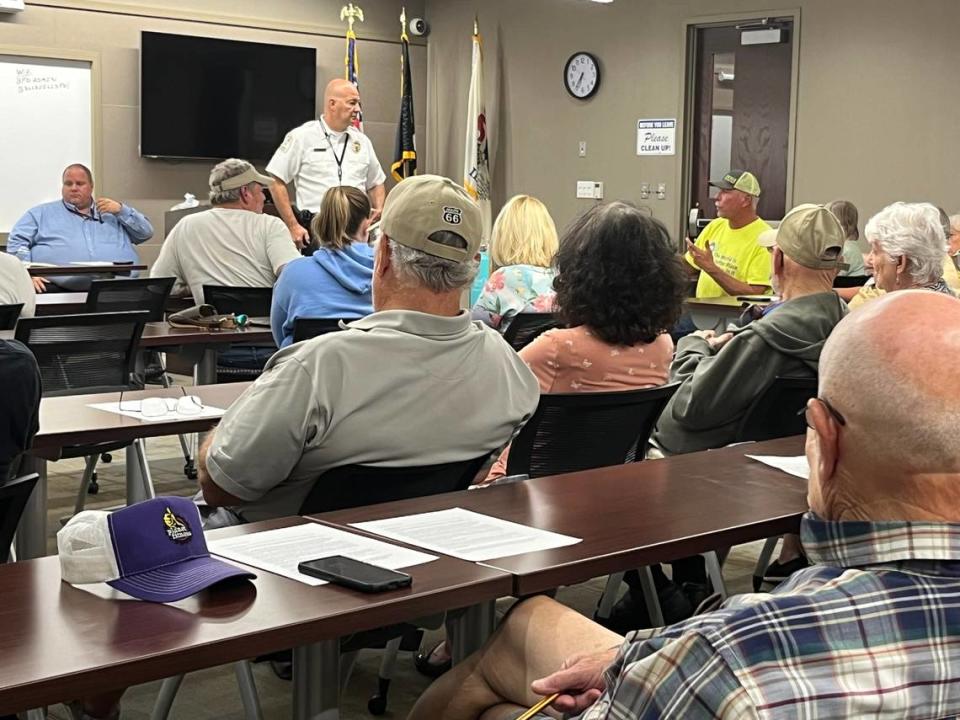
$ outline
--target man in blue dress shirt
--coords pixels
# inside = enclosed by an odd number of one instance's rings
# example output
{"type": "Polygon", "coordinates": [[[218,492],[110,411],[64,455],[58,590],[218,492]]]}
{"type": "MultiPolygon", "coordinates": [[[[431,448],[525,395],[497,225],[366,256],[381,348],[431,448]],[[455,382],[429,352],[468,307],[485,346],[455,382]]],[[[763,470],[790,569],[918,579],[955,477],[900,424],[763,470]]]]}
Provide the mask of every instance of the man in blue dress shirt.
{"type": "MultiPolygon", "coordinates": [[[[91,261],[136,263],[139,259],[132,245],[142,243],[153,235],[153,227],[145,216],[133,208],[108,198],[94,199],[92,172],[81,163],[66,167],[62,177],[62,199],[31,208],[16,222],[9,235],[7,250],[24,260],[60,265],[91,261]]],[[[41,293],[46,289],[48,280],[55,289],[81,291],[88,289],[92,275],[33,278],[36,290],[41,293]]]]}

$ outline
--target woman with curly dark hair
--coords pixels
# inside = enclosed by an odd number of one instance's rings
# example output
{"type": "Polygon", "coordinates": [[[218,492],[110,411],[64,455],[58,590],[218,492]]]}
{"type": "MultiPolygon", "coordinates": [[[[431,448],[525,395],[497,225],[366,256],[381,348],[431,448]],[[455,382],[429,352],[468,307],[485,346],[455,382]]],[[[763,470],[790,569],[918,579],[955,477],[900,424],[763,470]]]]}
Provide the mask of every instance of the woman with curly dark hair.
{"type": "MultiPolygon", "coordinates": [[[[617,201],[594,206],[571,224],[562,238],[556,260],[556,310],[566,327],[545,332],[519,353],[539,379],[542,393],[597,392],[653,387],[666,383],[674,347],[668,331],[678,319],[687,282],[665,227],[631,204],[617,201]]],[[[506,450],[494,465],[486,480],[492,480],[506,473],[506,450]]]]}

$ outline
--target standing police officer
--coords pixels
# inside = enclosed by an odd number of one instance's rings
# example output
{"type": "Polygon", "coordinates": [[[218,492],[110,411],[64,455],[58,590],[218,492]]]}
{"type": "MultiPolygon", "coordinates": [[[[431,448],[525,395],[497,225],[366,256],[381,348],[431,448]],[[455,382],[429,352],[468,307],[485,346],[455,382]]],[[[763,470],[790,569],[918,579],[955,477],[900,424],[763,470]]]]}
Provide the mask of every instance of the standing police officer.
{"type": "Polygon", "coordinates": [[[324,195],[329,188],[342,185],[353,186],[368,193],[373,210],[372,220],[378,220],[385,198],[385,176],[369,138],[351,125],[360,108],[359,94],[356,87],[346,79],[333,79],[325,88],[323,115],[290,131],[265,168],[274,178],[270,190],[275,204],[295,243],[302,247],[309,242],[309,232],[298,220],[292,209],[286,185],[291,180],[295,182],[297,206],[302,211],[318,212],[324,195]]]}

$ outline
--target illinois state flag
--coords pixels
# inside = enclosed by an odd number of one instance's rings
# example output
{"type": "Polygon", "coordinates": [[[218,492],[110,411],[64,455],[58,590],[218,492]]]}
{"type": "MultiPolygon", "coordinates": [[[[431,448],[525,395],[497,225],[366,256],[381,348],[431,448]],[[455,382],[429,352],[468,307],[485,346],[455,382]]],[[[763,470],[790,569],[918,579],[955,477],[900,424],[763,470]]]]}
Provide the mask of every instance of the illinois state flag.
{"type": "Polygon", "coordinates": [[[465,142],[464,187],[479,205],[482,211],[484,226],[484,242],[489,242],[491,225],[490,178],[487,127],[484,94],[482,45],[476,21],[472,41],[472,67],[468,101],[467,122],[465,142]]]}

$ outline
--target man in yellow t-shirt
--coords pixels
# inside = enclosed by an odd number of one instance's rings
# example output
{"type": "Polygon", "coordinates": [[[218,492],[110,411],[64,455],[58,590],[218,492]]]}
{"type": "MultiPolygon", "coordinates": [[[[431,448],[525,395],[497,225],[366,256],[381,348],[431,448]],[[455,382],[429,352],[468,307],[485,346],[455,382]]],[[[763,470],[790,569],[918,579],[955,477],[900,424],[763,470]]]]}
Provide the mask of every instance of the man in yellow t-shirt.
{"type": "Polygon", "coordinates": [[[770,286],[771,263],[769,251],[758,244],[757,239],[761,232],[772,228],[757,215],[756,209],[761,189],[756,177],[749,172],[732,168],[719,181],[711,181],[710,185],[719,189],[715,202],[718,216],[701,233],[695,242],[686,241],[688,251],[684,256],[691,274],[699,276],[696,292],[696,298],[707,298],[768,293],[770,286]]]}

